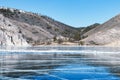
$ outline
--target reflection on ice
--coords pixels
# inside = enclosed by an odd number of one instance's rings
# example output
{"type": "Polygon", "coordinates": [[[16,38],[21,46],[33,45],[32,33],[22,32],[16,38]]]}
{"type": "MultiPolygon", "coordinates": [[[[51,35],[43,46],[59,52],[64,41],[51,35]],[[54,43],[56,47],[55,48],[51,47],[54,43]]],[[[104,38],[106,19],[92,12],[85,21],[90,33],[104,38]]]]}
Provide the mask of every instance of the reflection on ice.
{"type": "Polygon", "coordinates": [[[38,48],[33,47],[35,48],[30,48],[24,49],[21,51],[18,49],[9,50],[5,51],[6,50],[1,49],[0,54],[0,72],[1,76],[0,79],[5,80],[5,79],[10,80],[19,80],[17,79],[24,80],[84,80],[105,80],[103,79],[112,80],[118,79],[120,78],[116,76],[119,76],[120,70],[120,61],[119,57],[120,57],[119,53],[119,49],[113,49],[113,47],[111,52],[111,48],[104,48],[100,47],[96,48],[86,47],[52,47],[52,51],[50,47],[42,47],[38,48]]]}

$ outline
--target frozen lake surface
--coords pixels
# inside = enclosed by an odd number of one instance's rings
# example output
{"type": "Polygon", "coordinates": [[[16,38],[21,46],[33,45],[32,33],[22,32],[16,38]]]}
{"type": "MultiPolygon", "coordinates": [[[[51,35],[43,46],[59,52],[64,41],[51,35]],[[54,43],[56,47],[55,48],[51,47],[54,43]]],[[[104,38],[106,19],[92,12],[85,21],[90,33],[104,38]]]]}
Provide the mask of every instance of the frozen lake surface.
{"type": "Polygon", "coordinates": [[[53,47],[47,46],[49,47],[38,47],[18,48],[3,48],[3,46],[0,50],[0,80],[120,80],[120,48],[104,47],[66,47],[53,47]]]}

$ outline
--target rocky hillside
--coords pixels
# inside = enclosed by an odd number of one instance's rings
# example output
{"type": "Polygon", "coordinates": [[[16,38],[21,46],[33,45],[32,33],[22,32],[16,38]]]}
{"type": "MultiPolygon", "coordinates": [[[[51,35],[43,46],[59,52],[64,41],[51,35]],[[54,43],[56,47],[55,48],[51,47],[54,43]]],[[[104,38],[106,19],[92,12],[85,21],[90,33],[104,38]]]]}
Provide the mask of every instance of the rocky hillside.
{"type": "Polygon", "coordinates": [[[3,46],[26,46],[50,44],[51,42],[55,42],[57,40],[58,43],[60,43],[63,41],[73,41],[78,42],[80,39],[80,43],[78,44],[85,45],[115,45],[119,43],[120,44],[120,23],[120,15],[118,15],[101,25],[97,23],[89,26],[87,27],[75,28],[71,26],[64,24],[51,18],[50,17],[34,13],[24,11],[16,9],[9,8],[5,8],[1,7],[0,10],[0,45],[3,46]]]}
{"type": "Polygon", "coordinates": [[[107,45],[112,44],[112,46],[115,42],[115,45],[118,41],[119,43],[120,37],[120,29],[119,31],[120,27],[120,15],[118,15],[116,16],[103,24],[96,27],[85,33],[85,34],[83,35],[88,37],[82,40],[86,45],[107,45]]]}
{"type": "Polygon", "coordinates": [[[0,36],[1,34],[0,41],[0,45],[8,46],[6,45],[19,46],[34,45],[38,45],[43,44],[49,41],[52,41],[54,37],[61,38],[74,38],[74,34],[79,31],[72,27],[57,21],[49,17],[42,15],[41,15],[34,13],[24,11],[16,9],[8,8],[2,8],[4,7],[0,8],[0,36]]]}

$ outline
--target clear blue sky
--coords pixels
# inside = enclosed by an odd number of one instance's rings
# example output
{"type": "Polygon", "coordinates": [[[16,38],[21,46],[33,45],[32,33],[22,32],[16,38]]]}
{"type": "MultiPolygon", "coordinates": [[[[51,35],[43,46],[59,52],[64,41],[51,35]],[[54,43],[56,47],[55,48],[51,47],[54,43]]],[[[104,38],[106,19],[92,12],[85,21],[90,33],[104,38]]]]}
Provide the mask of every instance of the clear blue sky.
{"type": "Polygon", "coordinates": [[[0,6],[4,6],[14,8],[20,9],[28,11],[30,11],[43,14],[51,17],[55,19],[56,20],[60,21],[72,26],[78,27],[82,26],[86,26],[95,23],[102,23],[108,20],[114,16],[120,13],[120,0],[0,0],[0,6]]]}

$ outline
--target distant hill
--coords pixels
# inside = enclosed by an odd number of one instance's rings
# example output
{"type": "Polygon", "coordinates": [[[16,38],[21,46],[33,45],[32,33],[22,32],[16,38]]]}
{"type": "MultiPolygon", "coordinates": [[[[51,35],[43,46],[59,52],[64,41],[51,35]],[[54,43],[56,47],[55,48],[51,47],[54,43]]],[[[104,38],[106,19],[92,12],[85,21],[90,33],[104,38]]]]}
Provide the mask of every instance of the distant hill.
{"type": "Polygon", "coordinates": [[[82,34],[84,34],[91,30],[91,29],[95,28],[101,24],[98,23],[96,23],[91,25],[83,28],[85,29],[82,31],[82,34]]]}
{"type": "Polygon", "coordinates": [[[9,8],[5,8],[1,7],[0,10],[0,34],[1,36],[0,41],[0,45],[10,45],[14,46],[15,45],[19,46],[28,45],[38,45],[43,44],[49,41],[49,42],[56,38],[69,39],[71,38],[72,39],[74,38],[74,34],[78,32],[78,30],[77,30],[73,27],[60,22],[53,19],[47,16],[41,15],[34,13],[24,11],[16,9],[9,8]]]}
{"type": "Polygon", "coordinates": [[[99,23],[95,23],[91,25],[90,26],[77,28],[75,29],[79,31],[80,40],[85,38],[89,36],[87,35],[86,34],[86,33],[100,25],[99,23]]]}

